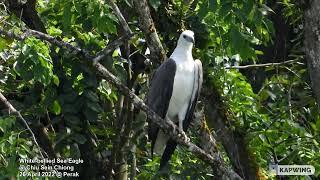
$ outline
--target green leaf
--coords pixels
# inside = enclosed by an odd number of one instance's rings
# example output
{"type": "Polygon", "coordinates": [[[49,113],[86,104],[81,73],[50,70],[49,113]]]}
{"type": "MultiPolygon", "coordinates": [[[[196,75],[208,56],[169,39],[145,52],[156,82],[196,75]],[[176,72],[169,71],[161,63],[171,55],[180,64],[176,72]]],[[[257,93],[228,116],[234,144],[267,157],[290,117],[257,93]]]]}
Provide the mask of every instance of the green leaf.
{"type": "Polygon", "coordinates": [[[161,1],[159,0],[151,0],[149,1],[151,6],[152,6],[157,12],[160,5],[161,5],[161,1]]]}
{"type": "Polygon", "coordinates": [[[79,108],[74,104],[64,104],[62,109],[63,113],[78,113],[79,112],[79,108]]]}
{"type": "Polygon", "coordinates": [[[58,76],[54,75],[53,76],[53,83],[57,86],[59,86],[60,81],[59,80],[58,76]]]}
{"type": "Polygon", "coordinates": [[[12,128],[12,127],[15,123],[15,117],[10,116],[5,118],[1,117],[0,118],[0,131],[2,131],[4,133],[8,131],[8,130],[12,128]]]}
{"type": "Polygon", "coordinates": [[[87,140],[86,137],[80,134],[77,133],[72,136],[75,141],[80,144],[84,144],[87,140]]]}
{"type": "Polygon", "coordinates": [[[224,1],[221,3],[222,5],[219,11],[219,15],[222,17],[225,17],[232,12],[232,2],[226,1],[224,1]]]}
{"type": "Polygon", "coordinates": [[[72,158],[80,158],[81,156],[81,155],[78,145],[75,143],[74,143],[70,145],[70,154],[72,158]]]}
{"type": "Polygon", "coordinates": [[[97,113],[99,113],[103,111],[102,107],[96,102],[92,102],[88,101],[87,104],[88,108],[89,108],[97,113]]]}
{"type": "Polygon", "coordinates": [[[232,45],[232,54],[240,54],[239,50],[245,45],[245,41],[242,35],[239,31],[239,29],[235,26],[233,26],[230,31],[230,35],[231,35],[230,37],[232,45]]]}
{"type": "Polygon", "coordinates": [[[1,37],[0,38],[0,51],[6,48],[7,47],[7,43],[6,39],[5,39],[1,37]]]}
{"type": "Polygon", "coordinates": [[[64,114],[64,120],[65,120],[67,125],[70,127],[76,127],[80,125],[81,123],[81,121],[78,117],[71,113],[68,113],[64,114]]]}
{"type": "Polygon", "coordinates": [[[17,63],[15,67],[15,69],[18,75],[19,75],[26,81],[34,80],[39,82],[46,86],[50,83],[53,75],[52,68],[52,62],[51,58],[49,54],[49,49],[46,43],[45,43],[40,40],[33,38],[27,38],[22,46],[22,50],[17,59],[17,63]]]}
{"type": "Polygon", "coordinates": [[[59,115],[61,112],[61,107],[58,101],[56,100],[55,100],[52,105],[51,109],[54,114],[59,115]]]}
{"type": "Polygon", "coordinates": [[[60,36],[62,34],[62,30],[59,29],[53,26],[50,26],[48,30],[48,33],[52,36],[60,36]]]}
{"type": "Polygon", "coordinates": [[[209,0],[209,6],[211,10],[215,10],[218,8],[217,4],[218,6],[217,0],[209,0]]]}
{"type": "Polygon", "coordinates": [[[96,93],[92,91],[89,90],[84,92],[84,96],[85,96],[89,99],[91,100],[89,101],[95,102],[99,102],[99,99],[96,93]]]}
{"type": "Polygon", "coordinates": [[[208,15],[208,3],[202,2],[200,5],[199,11],[198,14],[197,14],[200,19],[202,19],[206,16],[208,15]]]}
{"type": "Polygon", "coordinates": [[[84,114],[87,120],[90,121],[96,121],[98,117],[98,114],[96,110],[92,110],[92,108],[85,108],[84,110],[84,114]]]}
{"type": "Polygon", "coordinates": [[[22,149],[19,148],[18,150],[18,154],[20,157],[24,159],[28,157],[26,152],[22,149]]]}
{"type": "Polygon", "coordinates": [[[63,31],[67,33],[70,31],[71,25],[72,11],[71,13],[72,7],[72,1],[66,1],[65,5],[64,3],[63,18],[63,22],[62,20],[63,26],[63,31]]]}

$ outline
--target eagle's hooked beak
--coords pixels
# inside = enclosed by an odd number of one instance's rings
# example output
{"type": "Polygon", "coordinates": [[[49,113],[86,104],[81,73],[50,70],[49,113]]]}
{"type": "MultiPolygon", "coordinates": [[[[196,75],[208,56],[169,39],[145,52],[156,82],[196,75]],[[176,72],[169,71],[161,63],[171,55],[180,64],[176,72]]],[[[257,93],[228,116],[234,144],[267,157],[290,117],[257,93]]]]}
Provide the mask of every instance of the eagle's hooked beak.
{"type": "Polygon", "coordinates": [[[187,36],[185,35],[183,36],[185,40],[194,44],[195,42],[193,37],[187,36]]]}

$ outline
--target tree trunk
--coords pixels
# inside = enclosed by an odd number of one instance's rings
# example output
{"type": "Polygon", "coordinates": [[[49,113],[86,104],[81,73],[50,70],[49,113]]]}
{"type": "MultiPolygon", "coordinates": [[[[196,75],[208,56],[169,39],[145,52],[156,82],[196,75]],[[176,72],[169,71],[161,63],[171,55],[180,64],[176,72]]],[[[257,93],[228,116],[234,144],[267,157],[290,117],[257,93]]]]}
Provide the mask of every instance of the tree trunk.
{"type": "Polygon", "coordinates": [[[217,138],[222,144],[229,158],[231,163],[237,174],[238,174],[244,179],[248,180],[252,180],[259,179],[259,169],[255,161],[253,154],[249,152],[247,144],[245,138],[245,134],[233,129],[230,124],[231,120],[227,118],[229,118],[227,114],[226,108],[219,94],[219,93],[215,87],[208,87],[208,89],[203,91],[206,93],[205,97],[208,101],[205,108],[205,113],[207,121],[209,128],[214,130],[216,132],[217,138]]]}
{"type": "Polygon", "coordinates": [[[305,9],[304,18],[305,22],[304,33],[304,43],[306,56],[308,67],[313,93],[319,108],[320,108],[320,1],[318,0],[311,0],[309,6],[305,9]]]}

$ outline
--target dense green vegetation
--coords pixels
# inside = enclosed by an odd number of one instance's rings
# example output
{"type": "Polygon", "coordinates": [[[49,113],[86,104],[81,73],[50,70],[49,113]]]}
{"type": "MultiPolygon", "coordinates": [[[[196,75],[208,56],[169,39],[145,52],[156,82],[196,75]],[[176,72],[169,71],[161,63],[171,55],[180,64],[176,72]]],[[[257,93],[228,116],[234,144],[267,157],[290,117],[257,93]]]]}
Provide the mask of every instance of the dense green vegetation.
{"type": "MultiPolygon", "coordinates": [[[[97,0],[29,0],[23,1],[0,1],[0,91],[21,114],[31,127],[45,156],[51,158],[81,158],[85,162],[75,167],[83,179],[100,179],[104,176],[119,179],[126,177],[139,179],[164,178],[169,176],[180,179],[211,179],[217,176],[215,169],[182,146],[177,149],[166,172],[157,172],[160,157],[151,158],[150,148],[145,131],[146,127],[145,116],[114,86],[92,66],[90,61],[80,54],[59,47],[43,39],[28,35],[22,40],[15,39],[1,32],[10,32],[20,36],[28,28],[48,34],[88,52],[91,57],[95,56],[117,38],[124,35],[123,25],[114,13],[109,1],[97,0]],[[128,169],[128,173],[119,172],[124,164],[128,169]]],[[[218,137],[221,133],[216,126],[218,123],[206,110],[211,103],[213,95],[219,97],[219,107],[215,110],[222,112],[224,123],[236,139],[240,139],[250,161],[241,163],[251,164],[260,178],[278,179],[268,169],[269,163],[313,165],[317,171],[313,178],[320,177],[320,118],[319,107],[313,95],[305,56],[303,50],[304,22],[303,18],[305,5],[293,0],[155,0],[149,0],[148,4],[162,45],[169,56],[174,48],[178,37],[184,28],[194,31],[196,40],[193,57],[202,60],[204,71],[204,85],[194,122],[188,133],[191,141],[201,147],[205,147],[201,132],[209,129],[217,141],[216,150],[221,155],[227,166],[237,170],[242,164],[234,165],[232,157],[228,152],[224,138],[218,137]],[[267,65],[256,66],[267,63],[276,63],[267,65]]],[[[99,62],[109,70],[142,99],[147,92],[152,74],[160,63],[144,54],[149,40],[141,29],[141,23],[132,0],[117,0],[117,4],[134,35],[131,39],[125,40],[119,50],[113,51],[99,62]]],[[[10,113],[5,105],[0,102],[0,179],[14,178],[19,176],[19,159],[40,157],[39,150],[25,126],[14,113],[10,113]]]]}

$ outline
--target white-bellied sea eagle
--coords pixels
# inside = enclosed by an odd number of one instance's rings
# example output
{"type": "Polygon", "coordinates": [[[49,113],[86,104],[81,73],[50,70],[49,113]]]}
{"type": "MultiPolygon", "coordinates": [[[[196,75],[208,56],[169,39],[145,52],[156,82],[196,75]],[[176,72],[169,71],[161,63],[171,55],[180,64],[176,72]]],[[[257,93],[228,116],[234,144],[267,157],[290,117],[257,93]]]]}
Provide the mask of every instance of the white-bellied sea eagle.
{"type": "MultiPolygon", "coordinates": [[[[186,131],[191,122],[202,84],[202,64],[200,60],[194,60],[192,54],[192,50],[194,43],[194,32],[187,30],[182,32],[178,40],[177,45],[169,59],[168,59],[158,68],[154,74],[147,97],[147,105],[159,115],[160,117],[168,119],[177,124],[180,130],[186,131]]],[[[148,135],[151,142],[151,153],[155,152],[157,154],[161,155],[160,168],[161,169],[168,163],[177,145],[178,144],[166,134],[155,124],[149,121],[148,135]]]]}

